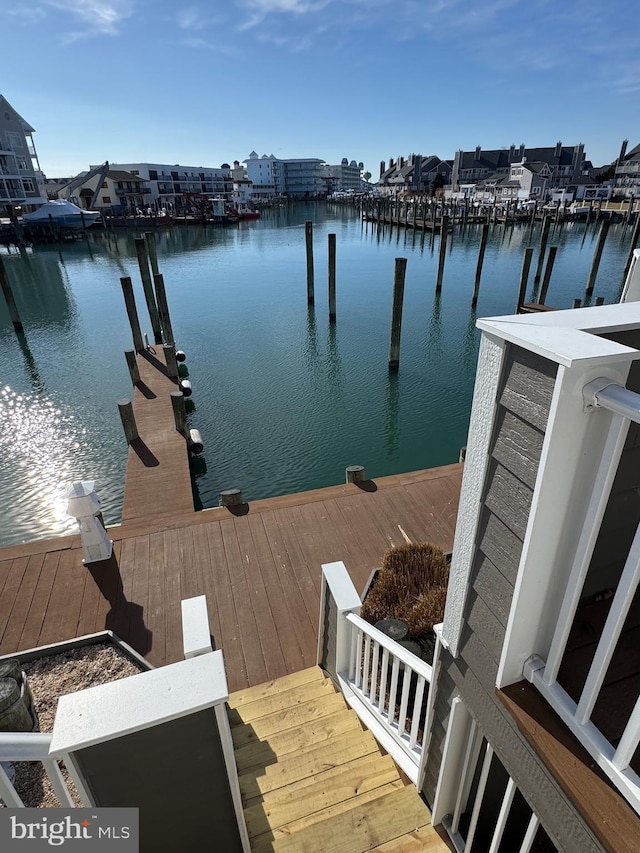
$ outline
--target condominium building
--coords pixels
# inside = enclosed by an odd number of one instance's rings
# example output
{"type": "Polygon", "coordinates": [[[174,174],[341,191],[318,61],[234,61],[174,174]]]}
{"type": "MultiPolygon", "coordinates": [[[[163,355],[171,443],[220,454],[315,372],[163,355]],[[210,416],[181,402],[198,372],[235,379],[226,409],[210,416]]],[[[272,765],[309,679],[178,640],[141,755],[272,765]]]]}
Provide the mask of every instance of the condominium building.
{"type": "Polygon", "coordinates": [[[354,160],[349,161],[347,158],[343,158],[340,164],[336,165],[325,164],[324,170],[326,189],[329,194],[336,191],[351,191],[358,192],[362,190],[362,173],[365,165],[362,162],[358,163],[354,160]]]}
{"type": "Polygon", "coordinates": [[[221,197],[230,200],[233,189],[230,164],[222,164],[220,168],[146,163],[117,164],[119,169],[140,177],[150,189],[149,203],[156,208],[168,207],[178,209],[191,206],[191,199],[204,197],[221,197]]]}
{"type": "Polygon", "coordinates": [[[260,156],[253,150],[246,160],[247,178],[253,185],[253,197],[258,200],[264,200],[280,195],[298,198],[312,197],[326,194],[327,184],[324,168],[324,161],[317,158],[298,158],[284,159],[276,158],[273,154],[260,156]]]}
{"type": "Polygon", "coordinates": [[[25,210],[36,208],[47,200],[44,188],[44,177],[41,172],[37,154],[32,135],[35,131],[15,110],[4,97],[0,94],[0,213],[9,213],[8,206],[20,206],[25,210]]]}

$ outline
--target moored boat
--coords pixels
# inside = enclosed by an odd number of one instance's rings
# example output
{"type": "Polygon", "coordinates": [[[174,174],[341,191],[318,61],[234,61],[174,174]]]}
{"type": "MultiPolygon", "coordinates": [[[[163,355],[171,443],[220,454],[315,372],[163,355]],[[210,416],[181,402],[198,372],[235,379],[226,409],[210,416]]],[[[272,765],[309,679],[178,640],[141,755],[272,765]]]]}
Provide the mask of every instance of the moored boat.
{"type": "Polygon", "coordinates": [[[99,211],[84,210],[69,201],[58,199],[46,202],[37,210],[31,213],[23,214],[22,218],[24,223],[37,225],[51,223],[66,228],[76,230],[92,226],[101,216],[99,211]]]}

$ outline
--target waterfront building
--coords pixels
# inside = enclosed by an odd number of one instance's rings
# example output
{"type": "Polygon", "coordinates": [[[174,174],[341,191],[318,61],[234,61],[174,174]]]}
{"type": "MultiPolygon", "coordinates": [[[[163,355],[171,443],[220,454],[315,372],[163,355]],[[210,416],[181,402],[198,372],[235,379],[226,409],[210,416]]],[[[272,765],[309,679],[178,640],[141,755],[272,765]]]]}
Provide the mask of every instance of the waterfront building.
{"type": "Polygon", "coordinates": [[[365,165],[361,162],[357,164],[355,160],[350,161],[344,157],[339,165],[324,164],[323,168],[326,184],[326,190],[329,195],[334,192],[361,192],[363,188],[362,173],[365,165]]]}
{"type": "Polygon", "coordinates": [[[126,164],[117,164],[118,169],[126,171],[142,179],[150,190],[148,203],[157,209],[167,208],[179,210],[187,207],[192,207],[195,199],[218,197],[230,200],[232,196],[233,184],[230,164],[222,164],[220,168],[146,163],[128,163],[126,164]]]}
{"type": "Polygon", "coordinates": [[[294,158],[286,159],[276,158],[273,154],[260,156],[253,150],[246,160],[247,178],[253,183],[253,197],[257,200],[266,200],[282,195],[293,198],[307,198],[326,194],[327,183],[324,171],[324,161],[317,158],[294,158]]]}
{"type": "Polygon", "coordinates": [[[628,140],[624,140],[622,144],[620,153],[617,161],[615,165],[615,180],[616,186],[623,188],[629,193],[635,188],[636,194],[640,194],[640,144],[627,152],[628,140]]]}
{"type": "Polygon", "coordinates": [[[523,142],[518,148],[512,144],[509,149],[484,150],[478,145],[474,151],[456,151],[454,158],[451,177],[452,191],[458,191],[461,184],[467,185],[476,184],[494,174],[502,176],[508,175],[512,164],[525,160],[530,163],[546,163],[550,171],[550,186],[565,187],[581,175],[583,171],[591,165],[585,161],[584,145],[564,146],[559,140],[555,146],[548,147],[526,148],[523,142]]]}
{"type": "Polygon", "coordinates": [[[150,206],[151,189],[143,179],[133,173],[119,169],[102,169],[93,166],[83,182],[81,175],[66,182],[57,181],[46,184],[50,197],[68,199],[84,209],[103,209],[116,213],[125,213],[150,206]]]}
{"type": "Polygon", "coordinates": [[[551,178],[551,170],[546,162],[528,162],[524,159],[520,162],[512,164],[506,176],[496,172],[475,184],[462,185],[459,190],[480,200],[491,200],[509,202],[524,200],[540,200],[546,197],[547,185],[551,178]]]}
{"type": "Polygon", "coordinates": [[[34,129],[25,121],[9,103],[4,96],[0,95],[0,213],[8,214],[8,206],[21,206],[25,212],[35,209],[47,200],[43,176],[33,138],[34,129]]]}
{"type": "Polygon", "coordinates": [[[432,181],[440,174],[447,185],[450,181],[451,171],[451,162],[444,161],[436,155],[430,155],[410,154],[406,159],[402,156],[389,160],[388,167],[383,160],[380,165],[380,178],[377,185],[383,195],[395,195],[402,192],[409,192],[422,193],[429,192],[432,181]]]}

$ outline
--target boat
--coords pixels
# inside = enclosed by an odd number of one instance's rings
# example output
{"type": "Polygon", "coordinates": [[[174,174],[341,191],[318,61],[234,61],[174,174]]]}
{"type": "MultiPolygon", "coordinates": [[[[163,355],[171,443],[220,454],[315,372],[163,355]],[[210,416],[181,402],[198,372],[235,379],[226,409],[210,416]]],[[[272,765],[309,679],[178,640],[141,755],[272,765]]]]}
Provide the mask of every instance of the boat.
{"type": "Polygon", "coordinates": [[[240,203],[242,204],[237,205],[236,212],[240,220],[251,220],[260,219],[261,217],[260,211],[253,209],[249,208],[245,203],[240,203]]]}
{"type": "Polygon", "coordinates": [[[89,227],[102,217],[99,211],[84,210],[67,200],[58,199],[46,202],[37,210],[31,213],[23,214],[22,219],[25,224],[37,225],[51,223],[69,229],[77,230],[89,227]]]}

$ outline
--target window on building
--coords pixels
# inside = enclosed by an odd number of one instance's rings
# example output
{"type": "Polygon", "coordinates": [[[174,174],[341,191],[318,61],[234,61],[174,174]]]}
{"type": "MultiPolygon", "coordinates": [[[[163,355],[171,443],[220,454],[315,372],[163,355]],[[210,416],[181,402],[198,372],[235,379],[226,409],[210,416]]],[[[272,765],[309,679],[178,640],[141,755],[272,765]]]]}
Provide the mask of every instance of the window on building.
{"type": "Polygon", "coordinates": [[[7,131],[6,134],[7,141],[10,149],[15,151],[16,150],[24,148],[24,143],[23,139],[19,133],[10,131],[7,131]]]}
{"type": "Polygon", "coordinates": [[[111,204],[111,200],[110,196],[105,196],[103,197],[102,198],[102,203],[105,204],[111,204]]]}
{"type": "Polygon", "coordinates": [[[149,170],[149,180],[158,180],[158,174],[156,170],[149,170]]]}
{"type": "Polygon", "coordinates": [[[16,157],[18,168],[22,171],[26,170],[30,167],[29,166],[26,159],[22,157],[18,157],[17,159],[16,157]]]}
{"type": "Polygon", "coordinates": [[[35,192],[35,188],[33,180],[29,179],[23,179],[22,181],[23,187],[25,192],[30,193],[35,192]]]}
{"type": "Polygon", "coordinates": [[[102,189],[108,189],[108,186],[106,181],[102,183],[102,189]]]}

